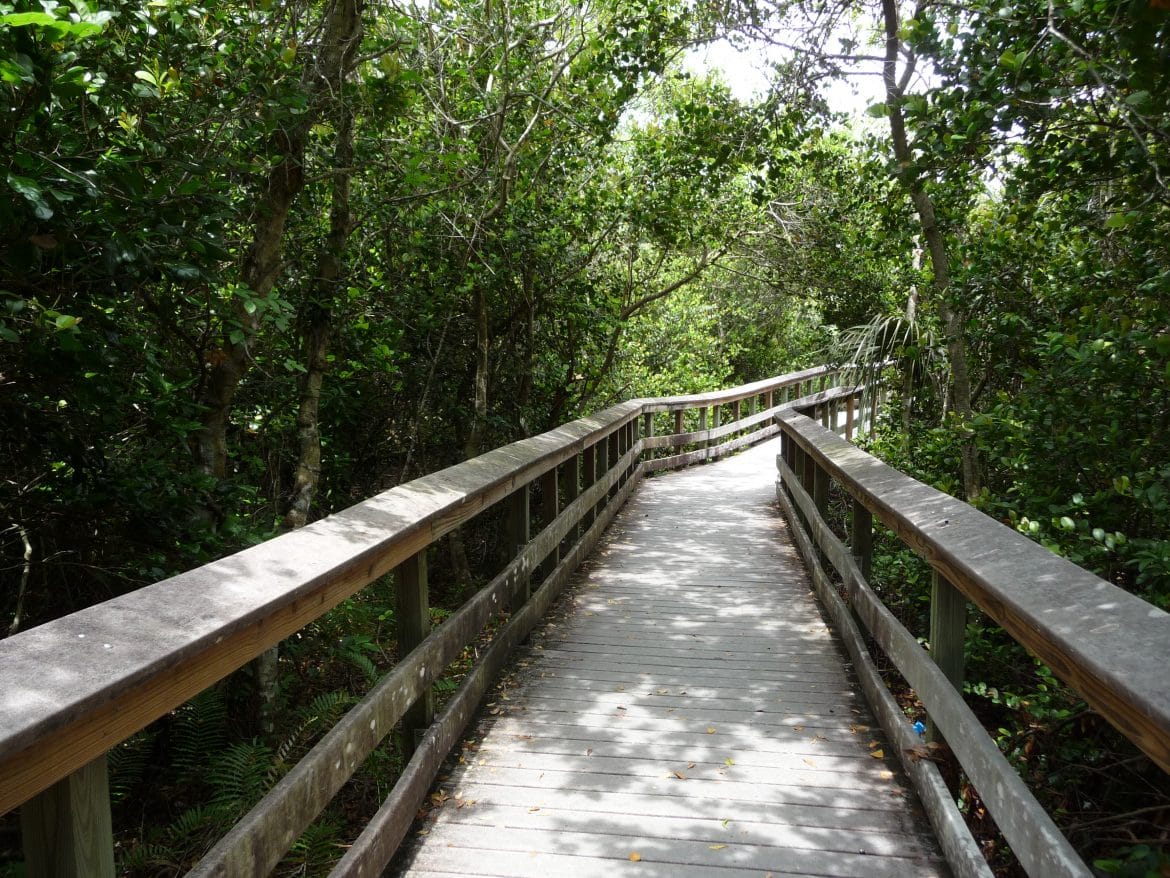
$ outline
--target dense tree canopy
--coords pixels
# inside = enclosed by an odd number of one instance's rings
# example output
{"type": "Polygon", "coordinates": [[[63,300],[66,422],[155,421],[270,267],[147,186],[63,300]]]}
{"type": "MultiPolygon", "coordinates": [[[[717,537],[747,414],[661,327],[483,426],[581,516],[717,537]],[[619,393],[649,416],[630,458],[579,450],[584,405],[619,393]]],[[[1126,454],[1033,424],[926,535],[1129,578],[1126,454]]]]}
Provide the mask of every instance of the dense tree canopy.
{"type": "MultiPolygon", "coordinates": [[[[0,412],[0,618],[9,634],[155,580],[339,509],[373,492],[630,396],[706,390],[833,358],[897,364],[886,375],[901,400],[875,447],[899,466],[962,496],[1060,553],[1170,609],[1170,13],[1159,0],[985,3],[807,0],[706,5],[670,0],[471,2],[303,0],[189,4],[165,0],[0,1],[0,412]],[[719,77],[684,72],[686,48],[720,35],[780,49],[769,93],[741,100],[719,77]],[[826,83],[853,75],[884,75],[885,97],[863,120],[833,113],[823,97],[826,83]]],[[[1042,784],[1049,780],[1028,747],[1036,727],[1061,726],[1077,708],[1045,688],[1043,671],[989,637],[985,660],[1029,669],[973,695],[998,719],[1032,697],[1002,742],[1042,784]]],[[[316,631],[362,679],[383,629],[351,631],[344,613],[316,631]]],[[[481,533],[457,534],[440,563],[454,602],[492,548],[481,533]]],[[[1095,726],[1074,756],[1102,773],[1128,758],[1095,726]]],[[[347,690],[350,681],[306,682],[296,645],[281,660],[292,691],[347,690]]],[[[1084,784],[1057,807],[1092,812],[1096,789],[1084,784]]],[[[1144,863],[1137,845],[1092,853],[1144,863]]],[[[177,863],[198,854],[172,845],[166,855],[177,863]]]]}

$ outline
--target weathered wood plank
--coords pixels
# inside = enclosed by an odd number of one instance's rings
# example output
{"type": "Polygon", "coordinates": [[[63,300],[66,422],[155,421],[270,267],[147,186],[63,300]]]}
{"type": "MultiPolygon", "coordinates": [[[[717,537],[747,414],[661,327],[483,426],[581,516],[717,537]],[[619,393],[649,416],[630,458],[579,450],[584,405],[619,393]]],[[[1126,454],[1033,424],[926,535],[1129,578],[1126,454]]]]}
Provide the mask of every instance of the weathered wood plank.
{"type": "MultiPolygon", "coordinates": [[[[814,559],[813,541],[818,542],[843,576],[851,604],[884,653],[893,661],[951,742],[951,747],[1022,863],[1033,874],[1088,877],[1089,871],[1005,758],[938,665],[932,662],[913,636],[894,617],[860,575],[846,548],[814,513],[812,499],[800,487],[791,471],[781,464],[781,479],[792,497],[779,496],[782,505],[802,507],[813,535],[811,539],[795,526],[793,531],[807,558],[814,559]]],[[[809,559],[811,569],[822,577],[820,592],[827,605],[835,608],[840,601],[824,573],[809,559]]],[[[839,627],[847,631],[853,623],[841,604],[837,611],[839,627]]],[[[900,724],[901,735],[909,740],[904,724],[900,724]]]]}
{"type": "Polygon", "coordinates": [[[801,447],[831,471],[833,478],[955,586],[1040,659],[1164,769],[1170,772],[1170,679],[1163,670],[1170,665],[1170,614],[1070,563],[972,507],[900,473],[799,415],[785,411],[777,416],[801,447]]]}
{"type": "MultiPolygon", "coordinates": [[[[907,814],[908,789],[884,762],[869,755],[875,726],[850,689],[840,653],[832,644],[791,550],[776,550],[777,520],[769,510],[771,457],[766,450],[649,483],[631,505],[565,607],[568,619],[555,619],[536,637],[522,664],[523,687],[499,694],[475,744],[443,786],[448,798],[408,873],[472,870],[472,874],[526,874],[512,854],[522,852],[554,873],[576,873],[634,825],[647,851],[670,847],[678,852],[669,874],[716,874],[727,865],[753,875],[814,870],[821,874],[932,874],[944,871],[937,850],[907,814]],[[680,528],[684,550],[669,556],[670,542],[661,528],[639,529],[645,515],[666,515],[664,497],[681,509],[701,508],[713,524],[740,511],[745,484],[758,505],[736,527],[680,528]],[[728,859],[710,831],[742,821],[740,852],[728,859]],[[675,572],[709,567],[719,575],[743,566],[753,573],[713,579],[675,572]],[[628,560],[645,556],[666,578],[624,568],[628,560]],[[543,858],[563,856],[569,843],[583,846],[570,863],[543,858]],[[702,482],[702,495],[673,487],[702,482]],[[760,844],[751,833],[770,833],[771,844],[760,844]],[[772,536],[758,541],[754,555],[752,530],[772,536]],[[728,466],[744,482],[726,482],[728,466]],[[632,554],[646,538],[646,555],[632,554]]],[[[607,874],[619,874],[627,852],[606,863],[607,874]]]]}

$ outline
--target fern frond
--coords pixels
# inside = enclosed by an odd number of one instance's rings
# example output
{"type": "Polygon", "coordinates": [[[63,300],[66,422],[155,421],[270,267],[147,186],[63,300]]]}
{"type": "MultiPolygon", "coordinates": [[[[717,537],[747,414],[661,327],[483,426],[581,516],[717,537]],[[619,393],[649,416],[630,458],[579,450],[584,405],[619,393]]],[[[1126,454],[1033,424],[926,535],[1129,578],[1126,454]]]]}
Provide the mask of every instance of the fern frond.
{"type": "Polygon", "coordinates": [[[256,741],[238,743],[215,757],[206,773],[207,780],[212,788],[212,804],[232,811],[236,814],[242,814],[260,799],[270,786],[270,770],[273,763],[273,753],[270,748],[256,741]]]}

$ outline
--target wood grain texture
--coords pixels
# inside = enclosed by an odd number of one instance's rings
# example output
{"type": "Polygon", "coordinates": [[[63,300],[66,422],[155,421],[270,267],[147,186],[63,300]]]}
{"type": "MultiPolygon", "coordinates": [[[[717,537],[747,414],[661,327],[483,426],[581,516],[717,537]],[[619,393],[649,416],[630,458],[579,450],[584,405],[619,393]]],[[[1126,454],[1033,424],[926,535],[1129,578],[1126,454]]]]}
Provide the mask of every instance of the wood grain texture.
{"type": "MultiPolygon", "coordinates": [[[[776,494],[791,523],[798,507],[803,513],[809,532],[794,524],[793,533],[826,605],[836,609],[838,627],[844,631],[853,626],[852,618],[816,560],[818,547],[843,578],[849,604],[883,653],[895,664],[951,743],[951,748],[1028,874],[1087,878],[1090,872],[998,748],[939,665],[931,660],[912,634],[895,619],[861,575],[848,550],[817,515],[812,499],[782,461],[778,461],[783,488],[776,494]]],[[[926,802],[951,862],[971,861],[960,852],[969,845],[953,834],[946,824],[956,822],[950,794],[943,791],[945,802],[926,802]]],[[[894,734],[909,740],[910,735],[896,708],[890,712],[900,718],[894,734]]],[[[905,742],[898,745],[904,764],[908,762],[905,742]]],[[[931,787],[935,784],[928,778],[923,778],[931,787]]],[[[870,703],[879,703],[871,694],[870,703]]]]}
{"type": "Polygon", "coordinates": [[[1042,661],[1165,770],[1170,772],[1170,679],[1164,671],[1170,664],[1170,615],[1053,553],[966,504],[894,470],[815,423],[789,410],[776,416],[784,431],[841,485],[935,569],[1042,661]]]}
{"type": "Polygon", "coordinates": [[[503,687],[436,791],[443,806],[431,809],[424,831],[394,865],[395,874],[540,875],[732,875],[788,874],[917,876],[947,873],[905,781],[868,744],[882,739],[855,692],[838,645],[817,611],[811,588],[771,503],[774,446],[765,445],[729,460],[648,481],[631,500],[569,594],[520,659],[515,684],[503,687]]]}

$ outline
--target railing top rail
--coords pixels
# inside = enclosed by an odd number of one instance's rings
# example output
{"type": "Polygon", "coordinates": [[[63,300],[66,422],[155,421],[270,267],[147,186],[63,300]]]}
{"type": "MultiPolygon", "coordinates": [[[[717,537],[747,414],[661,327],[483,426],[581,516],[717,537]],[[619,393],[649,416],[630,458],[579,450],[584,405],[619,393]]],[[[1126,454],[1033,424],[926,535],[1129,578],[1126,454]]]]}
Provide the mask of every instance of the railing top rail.
{"type": "Polygon", "coordinates": [[[731,402],[783,387],[794,385],[813,378],[832,373],[834,369],[828,366],[820,366],[727,389],[707,393],[642,399],[635,401],[643,405],[645,412],[661,412],[693,407],[708,406],[731,402]]]}
{"type": "Polygon", "coordinates": [[[0,641],[0,778],[0,815],[89,761],[268,648],[498,500],[620,427],[642,410],[638,403],[627,402],[391,489],[305,527],[211,563],[28,630],[0,641]]]}
{"type": "Polygon", "coordinates": [[[198,568],[15,635],[0,641],[0,798],[1,815],[98,756],[300,628],[486,508],[600,440],[643,413],[737,399],[823,374],[826,369],[811,369],[711,394],[628,401],[391,489],[308,526],[198,568]]]}
{"type": "Polygon", "coordinates": [[[793,410],[784,410],[775,417],[786,433],[828,470],[832,477],[897,535],[1037,657],[1166,771],[1170,768],[1170,614],[1079,567],[970,506],[893,469],[793,410]]]}

